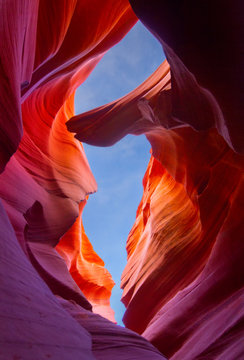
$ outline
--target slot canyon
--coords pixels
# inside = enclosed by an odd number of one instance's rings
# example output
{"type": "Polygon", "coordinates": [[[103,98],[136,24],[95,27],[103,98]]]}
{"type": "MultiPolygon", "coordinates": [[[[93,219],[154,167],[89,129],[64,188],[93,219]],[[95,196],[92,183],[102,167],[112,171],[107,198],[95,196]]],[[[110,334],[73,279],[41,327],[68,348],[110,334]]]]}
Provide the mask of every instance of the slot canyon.
{"type": "Polygon", "coordinates": [[[244,360],[244,196],[243,173],[244,133],[244,41],[244,4],[242,0],[186,0],[182,1],[166,0],[0,0],[0,213],[0,360],[107,360],[161,359],[184,360],[244,360]],[[126,308],[122,326],[116,324],[110,302],[114,282],[100,254],[96,252],[83,224],[82,215],[90,196],[97,191],[97,185],[82,143],[102,147],[112,146],[129,134],[133,136],[145,135],[151,147],[151,155],[143,180],[143,194],[136,213],[136,218],[126,242],[127,262],[121,277],[122,301],[126,308]],[[139,20],[162,46],[166,59],[144,82],[126,95],[106,104],[82,113],[75,114],[74,101],[76,89],[83,84],[106,53],[126,36],[139,20]]]}

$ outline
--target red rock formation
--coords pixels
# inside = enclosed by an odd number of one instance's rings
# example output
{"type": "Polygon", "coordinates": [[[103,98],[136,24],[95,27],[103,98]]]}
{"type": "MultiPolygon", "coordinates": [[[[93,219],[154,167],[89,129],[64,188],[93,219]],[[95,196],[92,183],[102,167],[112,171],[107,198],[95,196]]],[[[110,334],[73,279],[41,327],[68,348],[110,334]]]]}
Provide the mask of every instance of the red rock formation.
{"type": "Polygon", "coordinates": [[[85,233],[82,221],[82,212],[87,200],[85,200],[80,203],[80,211],[79,216],[73,225],[60,240],[56,248],[59,253],[66,261],[67,266],[72,277],[90,303],[92,304],[93,312],[97,313],[114,322],[115,322],[114,316],[114,312],[110,307],[110,299],[111,293],[114,283],[110,274],[107,269],[104,268],[104,262],[96,253],[93,249],[92,245],[85,233]]]}
{"type": "Polygon", "coordinates": [[[106,51],[123,37],[137,20],[127,0],[112,1],[64,0],[12,0],[0,3],[0,110],[1,138],[0,215],[1,333],[0,359],[71,359],[160,359],[164,358],[146,339],[150,340],[163,354],[173,359],[239,359],[243,354],[241,335],[243,331],[243,222],[241,217],[243,206],[243,158],[232,150],[243,152],[240,91],[241,61],[241,1],[229,2],[200,2],[189,1],[176,6],[170,1],[131,1],[134,10],[163,44],[167,59],[142,85],[123,98],[87,113],[74,117],[74,91],[86,78],[106,51]],[[92,308],[110,318],[109,296],[113,283],[100,258],[94,251],[84,232],[81,216],[86,196],[97,188],[79,140],[102,146],[112,144],[128,133],[137,134],[145,133],[152,146],[152,156],[144,180],[144,194],[127,243],[128,263],[122,276],[123,300],[127,307],[124,319],[126,326],[142,334],[144,338],[92,312],[92,308]]]}
{"type": "MultiPolygon", "coordinates": [[[[243,45],[233,23],[234,15],[240,24],[240,16],[237,12],[240,2],[230,10],[230,22],[233,27],[227,40],[234,41],[230,47],[235,55],[233,59],[218,50],[223,46],[222,30],[229,31],[223,22],[228,6],[227,2],[223,2],[223,12],[218,20],[205,33],[216,37],[213,42],[222,38],[216,47],[210,47],[206,53],[205,41],[199,41],[199,35],[203,30],[203,24],[197,21],[204,18],[193,3],[184,9],[181,21],[172,29],[174,18],[178,19],[178,12],[167,12],[172,7],[170,2],[143,2],[131,1],[135,11],[162,42],[171,70],[171,84],[168,64],[164,63],[147,81],[133,92],[112,103],[73,118],[68,123],[68,129],[75,132],[78,139],[96,145],[109,145],[128,133],[136,134],[145,133],[152,145],[152,156],[144,180],[144,194],[137,212],[137,218],[127,241],[128,262],[122,276],[123,300],[127,308],[124,318],[125,325],[142,334],[161,350],[163,354],[174,359],[218,358],[229,359],[241,358],[244,352],[240,339],[243,332],[243,264],[241,260],[243,253],[243,223],[241,212],[243,205],[243,158],[230,148],[242,151],[243,137],[239,80],[240,50],[243,45]],[[198,61],[198,47],[205,56],[198,61]],[[179,31],[182,27],[182,42],[178,41],[179,31]],[[190,21],[189,16],[196,14],[196,19],[190,21]],[[192,37],[187,36],[190,28],[192,32],[192,37]],[[183,23],[187,18],[186,32],[183,23]],[[191,56],[187,53],[191,46],[191,56]],[[217,27],[220,21],[221,31],[217,27]]],[[[203,5],[205,10],[216,13],[215,5],[209,4],[207,8],[203,5]]]]}

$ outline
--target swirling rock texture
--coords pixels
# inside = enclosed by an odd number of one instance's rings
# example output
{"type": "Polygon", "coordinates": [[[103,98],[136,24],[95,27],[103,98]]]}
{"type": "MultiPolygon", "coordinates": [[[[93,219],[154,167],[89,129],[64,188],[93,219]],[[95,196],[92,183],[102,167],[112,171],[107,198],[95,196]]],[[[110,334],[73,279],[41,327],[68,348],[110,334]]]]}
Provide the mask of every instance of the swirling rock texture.
{"type": "Polygon", "coordinates": [[[0,212],[1,336],[0,359],[164,359],[242,359],[244,352],[242,338],[244,330],[243,315],[243,192],[243,97],[241,99],[243,42],[243,1],[175,1],[105,0],[7,0],[0,2],[0,109],[1,139],[0,212]],[[113,281],[85,234],[81,217],[88,195],[96,191],[96,185],[80,141],[102,146],[110,146],[128,133],[146,135],[152,146],[152,156],[143,181],[144,191],[135,222],[127,242],[128,262],[122,276],[123,300],[127,308],[124,318],[126,329],[113,324],[113,312],[108,305],[113,281]],[[84,114],[74,116],[74,91],[87,77],[107,50],[121,39],[137,21],[136,14],[162,43],[167,59],[144,83],[125,97],[84,114]]]}

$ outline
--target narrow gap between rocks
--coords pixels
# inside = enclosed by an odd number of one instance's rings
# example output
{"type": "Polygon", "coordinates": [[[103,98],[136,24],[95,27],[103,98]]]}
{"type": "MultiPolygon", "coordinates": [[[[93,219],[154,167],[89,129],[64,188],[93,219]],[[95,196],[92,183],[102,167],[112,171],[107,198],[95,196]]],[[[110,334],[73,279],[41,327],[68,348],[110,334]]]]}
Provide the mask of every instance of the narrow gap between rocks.
{"type": "MultiPolygon", "coordinates": [[[[90,196],[83,213],[83,222],[86,233],[95,250],[104,261],[116,284],[113,289],[111,300],[111,306],[115,313],[115,318],[119,325],[123,325],[122,318],[125,309],[120,300],[122,293],[120,286],[120,277],[126,264],[126,239],[135,220],[137,208],[143,192],[142,181],[150,156],[150,145],[144,135],[140,136],[129,135],[113,146],[105,148],[91,146],[83,144],[90,165],[98,185],[98,192],[90,196]]],[[[76,91],[75,102],[76,114],[87,111],[117,99],[123,96],[138,86],[152,74],[165,58],[161,45],[139,21],[121,42],[108,51],[88,78],[76,91]]]]}

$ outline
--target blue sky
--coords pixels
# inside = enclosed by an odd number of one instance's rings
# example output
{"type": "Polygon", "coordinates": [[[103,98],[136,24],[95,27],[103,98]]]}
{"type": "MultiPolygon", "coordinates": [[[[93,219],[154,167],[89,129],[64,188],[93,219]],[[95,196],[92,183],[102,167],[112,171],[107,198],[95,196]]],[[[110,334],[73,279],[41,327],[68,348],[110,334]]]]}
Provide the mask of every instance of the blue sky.
{"type": "MultiPolygon", "coordinates": [[[[120,300],[122,293],[120,286],[120,278],[126,263],[126,254],[125,245],[130,230],[135,220],[136,211],[143,192],[142,181],[150,156],[150,146],[144,135],[140,136],[129,135],[113,146],[104,148],[91,146],[84,144],[85,151],[92,170],[98,184],[98,192],[90,196],[83,214],[83,221],[85,230],[95,250],[102,258],[116,283],[111,298],[111,305],[115,312],[116,321],[122,326],[122,317],[125,309],[120,300]]],[[[161,63],[165,58],[161,45],[139,21],[122,41],[111,49],[103,58],[88,78],[77,90],[75,98],[75,108],[76,114],[81,113],[114,100],[128,93],[145,80],[161,63]]]]}

